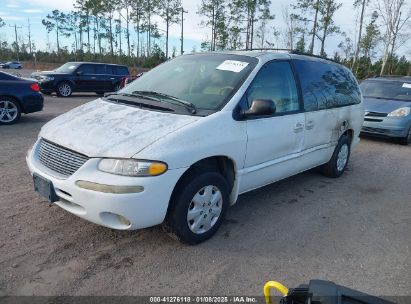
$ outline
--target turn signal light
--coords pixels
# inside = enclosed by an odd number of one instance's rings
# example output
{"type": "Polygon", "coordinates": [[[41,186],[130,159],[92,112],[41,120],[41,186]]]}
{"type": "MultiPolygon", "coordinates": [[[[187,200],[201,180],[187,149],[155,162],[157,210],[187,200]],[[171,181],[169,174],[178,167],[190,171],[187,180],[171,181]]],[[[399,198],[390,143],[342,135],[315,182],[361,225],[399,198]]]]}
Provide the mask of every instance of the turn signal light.
{"type": "Polygon", "coordinates": [[[39,87],[38,83],[34,83],[30,85],[30,87],[33,91],[38,92],[40,91],[40,87],[39,87]]]}

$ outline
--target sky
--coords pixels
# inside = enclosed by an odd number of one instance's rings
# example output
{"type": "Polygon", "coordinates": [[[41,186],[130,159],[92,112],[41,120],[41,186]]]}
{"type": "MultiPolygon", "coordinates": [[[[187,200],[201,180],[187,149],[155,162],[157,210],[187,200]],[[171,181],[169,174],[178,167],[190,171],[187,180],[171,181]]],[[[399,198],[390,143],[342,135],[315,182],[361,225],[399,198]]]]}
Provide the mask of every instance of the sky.
{"type": "MultiPolygon", "coordinates": [[[[54,9],[58,9],[67,12],[73,9],[74,0],[0,0],[0,16],[7,25],[0,29],[0,40],[6,40],[10,42],[14,41],[14,30],[13,25],[17,25],[18,36],[27,40],[28,28],[28,23],[30,21],[33,40],[36,44],[37,49],[44,49],[47,43],[47,37],[45,27],[41,24],[41,20],[54,9]]],[[[200,50],[201,41],[210,36],[210,29],[200,26],[201,17],[197,13],[201,0],[182,0],[184,9],[189,12],[185,14],[184,31],[184,48],[185,52],[191,52],[195,46],[197,51],[200,50]]],[[[335,22],[351,39],[356,40],[356,21],[358,18],[358,12],[353,8],[352,4],[355,0],[340,0],[342,7],[337,12],[335,16],[335,22]]],[[[271,25],[281,31],[284,27],[284,23],[282,15],[283,8],[290,6],[290,1],[286,0],[272,0],[271,11],[277,17],[272,21],[271,25]]],[[[180,50],[181,24],[173,24],[170,30],[170,42],[169,49],[171,50],[175,47],[180,50]]],[[[331,54],[338,49],[338,44],[344,39],[339,35],[327,38],[326,44],[326,53],[331,54]]],[[[401,48],[397,52],[411,59],[411,40],[401,48]]],[[[51,47],[55,46],[54,41],[54,37],[51,33],[50,39],[51,47]]],[[[165,27],[161,20],[157,19],[161,31],[165,27]]],[[[159,42],[160,46],[164,46],[164,38],[159,42]]],[[[368,17],[372,12],[371,7],[368,10],[368,17]]],[[[319,42],[317,42],[317,47],[319,47],[319,42]]]]}

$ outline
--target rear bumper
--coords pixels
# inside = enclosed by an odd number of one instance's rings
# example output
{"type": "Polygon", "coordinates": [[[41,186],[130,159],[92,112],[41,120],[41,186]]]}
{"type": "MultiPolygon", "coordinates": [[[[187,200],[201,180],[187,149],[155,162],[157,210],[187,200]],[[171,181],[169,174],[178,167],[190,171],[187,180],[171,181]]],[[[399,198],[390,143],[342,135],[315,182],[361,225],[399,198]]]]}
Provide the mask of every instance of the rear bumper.
{"type": "Polygon", "coordinates": [[[366,117],[366,119],[381,120],[379,121],[369,121],[365,120],[362,128],[360,133],[371,135],[387,137],[394,137],[398,138],[407,136],[408,131],[411,126],[411,117],[408,116],[403,118],[387,117],[366,117]]]}
{"type": "Polygon", "coordinates": [[[35,112],[40,111],[43,109],[44,101],[42,94],[38,93],[32,93],[34,94],[24,96],[22,99],[22,109],[23,113],[31,113],[35,112]]]}

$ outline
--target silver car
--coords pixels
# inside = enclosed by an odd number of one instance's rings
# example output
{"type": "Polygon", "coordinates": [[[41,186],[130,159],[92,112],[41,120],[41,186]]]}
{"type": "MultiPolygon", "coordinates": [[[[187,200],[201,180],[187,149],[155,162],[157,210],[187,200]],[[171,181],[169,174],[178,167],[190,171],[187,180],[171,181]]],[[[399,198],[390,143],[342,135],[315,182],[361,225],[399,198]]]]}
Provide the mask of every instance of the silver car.
{"type": "Polygon", "coordinates": [[[365,112],[364,123],[362,133],[370,135],[398,138],[401,144],[407,145],[411,143],[411,76],[398,77],[392,76],[385,76],[374,78],[366,79],[360,85],[364,99],[365,112]]]}

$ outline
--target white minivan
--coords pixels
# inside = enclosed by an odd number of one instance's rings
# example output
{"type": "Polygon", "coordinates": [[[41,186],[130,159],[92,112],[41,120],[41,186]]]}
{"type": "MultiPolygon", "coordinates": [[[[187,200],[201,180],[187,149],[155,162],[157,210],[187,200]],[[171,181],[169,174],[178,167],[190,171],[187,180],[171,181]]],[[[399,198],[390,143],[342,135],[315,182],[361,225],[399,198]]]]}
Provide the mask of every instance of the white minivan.
{"type": "Polygon", "coordinates": [[[184,55],[158,66],[120,91],[80,106],[52,120],[42,128],[37,141],[27,156],[27,162],[33,177],[35,190],[49,201],[82,218],[113,229],[130,230],[143,228],[163,223],[165,230],[188,244],[199,243],[211,237],[221,225],[228,207],[236,202],[238,195],[318,166],[330,177],[339,177],[345,170],[351,151],[358,143],[364,115],[361,94],[356,79],[348,69],[341,65],[324,59],[289,52],[267,51],[221,52],[184,55]]]}

